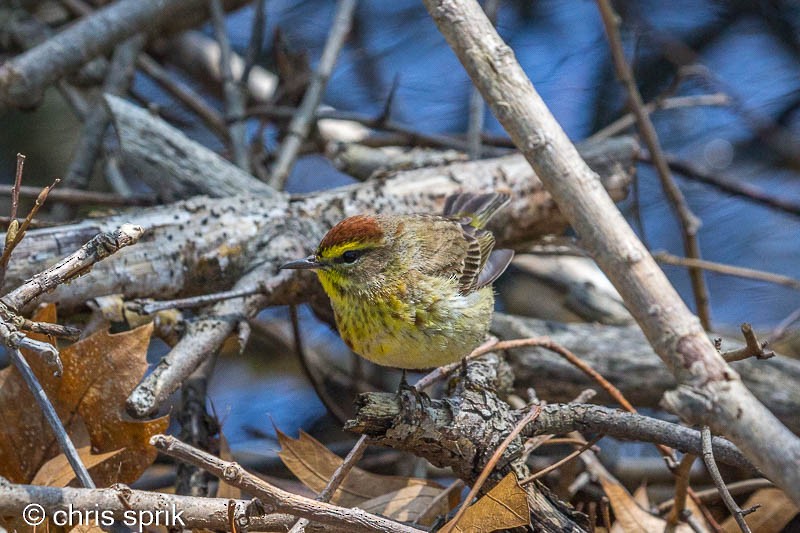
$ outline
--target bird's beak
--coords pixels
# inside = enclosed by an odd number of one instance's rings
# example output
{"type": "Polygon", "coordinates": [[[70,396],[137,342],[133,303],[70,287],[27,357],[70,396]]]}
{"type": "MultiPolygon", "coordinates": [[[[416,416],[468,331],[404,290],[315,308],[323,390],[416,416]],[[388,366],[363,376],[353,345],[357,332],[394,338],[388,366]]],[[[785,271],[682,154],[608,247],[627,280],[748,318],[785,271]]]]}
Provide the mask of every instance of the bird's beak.
{"type": "Polygon", "coordinates": [[[315,256],[312,255],[303,259],[288,262],[278,267],[281,269],[317,269],[322,267],[323,265],[317,261],[315,256]]]}

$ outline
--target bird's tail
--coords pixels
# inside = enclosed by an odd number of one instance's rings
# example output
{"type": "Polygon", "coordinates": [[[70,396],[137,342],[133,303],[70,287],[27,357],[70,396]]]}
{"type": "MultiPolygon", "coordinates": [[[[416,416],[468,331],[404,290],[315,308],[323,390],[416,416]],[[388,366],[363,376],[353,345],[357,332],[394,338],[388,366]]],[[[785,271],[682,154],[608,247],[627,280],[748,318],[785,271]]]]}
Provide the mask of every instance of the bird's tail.
{"type": "Polygon", "coordinates": [[[478,229],[484,228],[491,218],[511,200],[508,194],[495,192],[479,194],[466,192],[450,195],[446,200],[443,213],[446,216],[451,216],[457,218],[470,218],[469,225],[478,229]]]}

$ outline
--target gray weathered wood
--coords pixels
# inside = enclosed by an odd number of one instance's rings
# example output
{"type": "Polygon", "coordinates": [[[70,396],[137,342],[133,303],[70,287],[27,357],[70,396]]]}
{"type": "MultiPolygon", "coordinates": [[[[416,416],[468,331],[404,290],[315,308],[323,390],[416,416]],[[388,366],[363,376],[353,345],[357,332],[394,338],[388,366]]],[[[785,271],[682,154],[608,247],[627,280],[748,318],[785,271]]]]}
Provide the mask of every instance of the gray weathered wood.
{"type": "Polygon", "coordinates": [[[218,155],[188,138],[181,132],[141,108],[113,95],[105,94],[105,102],[111,116],[119,139],[124,162],[146,183],[153,188],[163,201],[172,201],[202,194],[219,197],[225,197],[250,193],[266,197],[276,196],[274,189],[218,155]]]}

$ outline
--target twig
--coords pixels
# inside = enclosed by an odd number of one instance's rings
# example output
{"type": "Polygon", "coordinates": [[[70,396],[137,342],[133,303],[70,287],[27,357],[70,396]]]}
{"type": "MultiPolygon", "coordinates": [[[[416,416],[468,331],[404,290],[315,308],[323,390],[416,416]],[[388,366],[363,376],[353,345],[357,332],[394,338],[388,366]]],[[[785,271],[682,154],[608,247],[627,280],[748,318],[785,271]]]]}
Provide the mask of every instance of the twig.
{"type": "Polygon", "coordinates": [[[770,334],[768,342],[774,343],[778,340],[783,338],[790,326],[800,319],[800,308],[796,309],[780,322],[770,334]]]}
{"type": "MultiPolygon", "coordinates": [[[[83,190],[72,188],[59,187],[50,191],[48,197],[51,201],[84,205],[95,204],[113,207],[149,206],[156,203],[156,197],[148,194],[140,194],[128,197],[113,193],[83,190]]],[[[18,189],[19,197],[28,198],[36,198],[42,190],[38,187],[28,186],[22,186],[18,189]]],[[[14,187],[7,185],[0,185],[0,195],[14,195],[14,187]]]]}
{"type": "Polygon", "coordinates": [[[682,266],[690,268],[697,268],[706,270],[721,274],[768,282],[788,287],[796,290],[800,290],[800,280],[791,277],[744,267],[734,266],[702,259],[675,256],[666,252],[661,251],[653,254],[654,258],[661,263],[678,266],[682,266]]]}
{"type": "Polygon", "coordinates": [[[741,326],[741,330],[746,342],[746,346],[742,348],[725,352],[720,355],[728,362],[739,361],[750,357],[754,357],[760,360],[767,359],[775,356],[774,352],[765,350],[767,343],[763,343],[759,342],[750,324],[745,322],[741,326]]]}
{"type": "Polygon", "coordinates": [[[224,120],[220,115],[218,111],[205,102],[201,95],[189,86],[174,78],[156,61],[148,55],[141,53],[137,59],[137,65],[143,72],[157,83],[162,88],[169,93],[188,109],[197,115],[206,126],[210,130],[225,142],[229,141],[229,132],[224,120]]]}
{"type": "Polygon", "coordinates": [[[251,31],[250,38],[244,59],[245,63],[242,73],[240,82],[243,87],[247,87],[251,71],[255,65],[263,43],[266,22],[265,5],[267,0],[254,0],[255,6],[251,31]]]}
{"type": "MultiPolygon", "coordinates": [[[[728,194],[767,206],[795,216],[800,216],[800,204],[782,197],[769,195],[761,189],[740,181],[735,181],[701,170],[690,163],[686,161],[667,155],[667,161],[671,169],[687,179],[712,186],[728,194]]],[[[646,153],[641,153],[636,156],[640,161],[652,163],[652,159],[646,153]]]]}
{"type": "MultiPolygon", "coordinates": [[[[467,134],[468,154],[470,159],[480,159],[482,152],[482,133],[485,117],[485,104],[478,88],[473,85],[470,92],[469,109],[469,120],[467,134]]],[[[495,25],[499,4],[499,0],[486,0],[483,7],[488,19],[495,25]]]]}
{"type": "Polygon", "coordinates": [[[36,298],[60,285],[88,272],[94,264],[106,258],[122,248],[136,243],[143,233],[143,228],[125,223],[117,231],[98,234],[76,251],[60,261],[55,265],[34,276],[0,299],[4,303],[14,310],[19,310],[36,298]]]}
{"type": "MultiPolygon", "coordinates": [[[[17,216],[18,206],[20,194],[24,165],[26,156],[20,153],[18,153],[16,157],[16,163],[15,182],[11,189],[12,200],[10,217],[13,221],[17,216]]],[[[36,189],[37,196],[40,189],[36,189]]]]}
{"type": "MultiPolygon", "coordinates": [[[[94,100],[82,127],[69,164],[63,178],[64,185],[72,188],[86,189],[98,158],[102,152],[102,145],[110,120],[106,108],[102,104],[102,92],[122,96],[128,89],[134,76],[136,58],[145,43],[145,36],[142,32],[128,39],[115,48],[106,78],[103,83],[102,91],[94,100]]],[[[65,220],[74,217],[76,209],[68,205],[55,205],[53,212],[54,219],[65,220]]]]}
{"type": "Polygon", "coordinates": [[[145,314],[151,314],[162,311],[172,309],[188,309],[200,307],[226,300],[248,296],[264,292],[262,288],[253,289],[243,289],[233,290],[172,300],[158,301],[147,299],[137,299],[130,301],[138,313],[145,314]]]}
{"type": "Polygon", "coordinates": [[[18,327],[23,330],[35,333],[71,340],[77,340],[81,334],[81,330],[73,327],[50,323],[42,322],[37,322],[22,318],[19,322],[18,327]]]}
{"type": "MultiPolygon", "coordinates": [[[[776,486],[771,481],[761,478],[756,478],[727,484],[728,491],[733,495],[737,495],[750,493],[763,488],[768,488],[776,486]]],[[[711,488],[695,492],[696,497],[700,502],[707,503],[717,501],[721,496],[719,491],[715,488],[711,488]]],[[[663,502],[658,505],[658,512],[663,513],[670,509],[675,503],[674,499],[670,499],[663,502]]]]}
{"type": "Polygon", "coordinates": [[[19,225],[13,219],[9,226],[9,230],[6,235],[5,244],[0,260],[0,286],[5,280],[5,276],[10,258],[13,251],[22,240],[36,215],[46,200],[50,191],[60,180],[56,179],[53,184],[40,190],[38,195],[32,207],[23,222],[19,225]]]}
{"type": "Polygon", "coordinates": [[[220,48],[220,71],[222,75],[223,89],[225,100],[226,117],[230,120],[229,125],[230,144],[234,163],[248,173],[250,169],[246,138],[246,123],[243,118],[244,114],[245,100],[241,85],[234,79],[231,56],[232,52],[225,25],[225,14],[221,0],[209,0],[209,5],[213,29],[220,48]]]}
{"type": "Polygon", "coordinates": [[[302,143],[308,135],[316,109],[321,99],[339,53],[349,32],[357,0],[338,0],[334,22],[325,45],[320,62],[312,77],[311,81],[301,104],[291,122],[272,171],[270,183],[275,189],[282,190],[296,159],[302,143]]]}
{"type": "Polygon", "coordinates": [[[691,467],[698,456],[689,453],[683,456],[677,468],[671,469],[675,477],[675,490],[674,505],[667,519],[668,527],[675,527],[679,522],[682,517],[685,507],[689,487],[691,467]]]}
{"type": "Polygon", "coordinates": [[[704,462],[711,477],[721,496],[724,503],[734,518],[737,524],[743,533],[750,533],[751,531],[744,518],[744,514],[742,510],[735,501],[728,490],[716,464],[712,447],[712,437],[711,432],[708,426],[704,426],[701,431],[702,447],[702,455],[704,462]]]}
{"type": "Polygon", "coordinates": [[[94,483],[82,462],[55,409],[47,397],[38,380],[22,354],[18,348],[12,348],[8,353],[18,371],[19,371],[43,413],[69,463],[82,485],[87,488],[96,488],[94,483]]]}
{"type": "MultiPolygon", "coordinates": [[[[604,435],[600,434],[587,442],[583,442],[579,448],[560,460],[552,464],[525,478],[519,482],[520,485],[524,485],[542,477],[546,475],[550,472],[558,468],[582,454],[596,444],[604,435]]],[[[574,442],[576,439],[567,439],[574,442]]],[[[553,443],[553,439],[551,439],[549,443],[553,443]]]]}
{"type": "Polygon", "coordinates": [[[469,506],[474,499],[510,444],[520,433],[526,426],[535,421],[540,414],[542,409],[538,404],[532,407],[527,414],[520,419],[512,430],[506,437],[494,453],[486,464],[452,520],[439,532],[442,533],[451,533],[457,526],[469,506]]]}
{"type": "MultiPolygon", "coordinates": [[[[646,104],[645,108],[648,114],[652,114],[655,110],[667,110],[691,107],[708,106],[726,106],[730,104],[730,98],[724,93],[719,92],[711,94],[694,95],[675,97],[659,98],[646,104]]],[[[633,113],[627,113],[621,117],[590,136],[587,140],[597,140],[611,137],[620,134],[632,126],[636,124],[636,119],[633,113]]]]}
{"type": "MultiPolygon", "coordinates": [[[[317,498],[317,501],[325,502],[329,502],[336,491],[352,469],[362,456],[367,447],[367,435],[362,435],[340,465],[339,465],[330,479],[322,491],[317,498]]],[[[300,518],[294,525],[288,533],[300,533],[305,531],[305,527],[310,521],[305,518],[300,518]]]]}
{"type": "Polygon", "coordinates": [[[151,438],[150,443],[165,454],[180,460],[205,469],[222,480],[247,492],[260,499],[266,513],[279,512],[286,512],[324,524],[343,527],[355,533],[360,532],[371,533],[375,532],[386,533],[423,533],[421,530],[357,509],[349,509],[299,496],[275,487],[246,471],[237,463],[225,461],[181,442],[171,436],[157,435],[151,438]]]}
{"type": "MultiPolygon", "coordinates": [[[[625,87],[629,98],[629,103],[635,116],[638,127],[648,147],[663,188],[676,214],[682,230],[685,255],[696,259],[700,257],[700,248],[697,235],[701,222],[690,209],[683,194],[672,177],[656,132],[638,89],[631,69],[626,59],[618,27],[620,22],[609,0],[597,0],[598,5],[610,46],[613,60],[618,77],[625,87]]],[[[698,316],[704,329],[710,330],[711,326],[708,292],[701,270],[693,267],[689,270],[698,316]]]]}

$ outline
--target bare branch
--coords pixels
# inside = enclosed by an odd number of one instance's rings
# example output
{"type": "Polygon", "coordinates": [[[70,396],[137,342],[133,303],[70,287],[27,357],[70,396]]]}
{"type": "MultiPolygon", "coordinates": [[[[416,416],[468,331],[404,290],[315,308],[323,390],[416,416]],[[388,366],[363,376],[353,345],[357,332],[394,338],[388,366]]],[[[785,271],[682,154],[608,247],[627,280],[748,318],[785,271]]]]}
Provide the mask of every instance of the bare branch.
{"type": "Polygon", "coordinates": [[[46,88],[60,78],[76,70],[89,60],[110,51],[116,44],[139,32],[154,30],[152,21],[169,21],[181,12],[187,12],[202,6],[204,0],[123,0],[109,5],[79,20],[43,43],[17,56],[0,67],[0,99],[8,105],[26,108],[38,105],[46,88]]]}
{"type": "Polygon", "coordinates": [[[187,445],[170,436],[157,435],[152,437],[150,442],[163,453],[204,469],[228,483],[239,488],[260,499],[266,512],[285,512],[303,517],[320,523],[349,528],[354,533],[360,532],[369,533],[423,533],[421,530],[357,509],[348,509],[313,500],[287,492],[272,485],[249,473],[236,463],[225,461],[187,445]]]}
{"type": "Polygon", "coordinates": [[[223,91],[225,99],[226,119],[230,121],[228,126],[231,150],[233,155],[233,159],[237,166],[246,172],[250,172],[250,167],[246,141],[246,122],[244,118],[245,97],[240,84],[234,77],[232,69],[232,52],[225,25],[225,15],[221,0],[209,0],[212,24],[216,38],[220,48],[220,69],[223,80],[223,91]]]}
{"type": "Polygon", "coordinates": [[[700,259],[676,256],[666,252],[660,251],[653,254],[654,258],[661,263],[692,268],[698,268],[721,274],[768,282],[788,287],[796,290],[800,290],[800,280],[790,277],[763,271],[700,259]]]}
{"type": "Polygon", "coordinates": [[[325,45],[320,62],[313,75],[297,113],[292,120],[289,126],[271,175],[270,184],[278,190],[282,190],[296,159],[302,143],[308,135],[313,121],[314,115],[321,99],[337,58],[350,30],[357,0],[338,0],[334,22],[325,45]]]}
{"type": "Polygon", "coordinates": [[[128,224],[122,226],[115,232],[98,234],[78,250],[68,256],[55,265],[40,273],[35,275],[14,290],[3,296],[0,300],[12,309],[19,310],[41,295],[88,272],[94,264],[108,257],[121,248],[135,244],[144,232],[141,227],[128,224]]]}
{"type": "MultiPolygon", "coordinates": [[[[682,230],[685,254],[691,258],[700,259],[700,248],[697,234],[702,223],[692,212],[683,194],[671,175],[656,132],[635,81],[632,70],[626,60],[619,30],[619,19],[609,0],[597,0],[603,22],[610,45],[613,60],[618,77],[625,87],[628,95],[630,105],[635,116],[638,127],[650,152],[664,191],[668,198],[676,214],[682,230]]],[[[708,291],[701,269],[692,267],[689,271],[698,314],[701,323],[706,330],[711,330],[711,324],[708,291]]]]}
{"type": "Polygon", "coordinates": [[[61,449],[82,485],[87,488],[96,488],[94,483],[82,462],[55,409],[47,397],[38,380],[19,349],[14,348],[9,351],[9,355],[13,363],[22,376],[52,430],[61,449]]]}
{"type": "Polygon", "coordinates": [[[742,510],[735,501],[726,487],[715,461],[714,452],[712,445],[712,437],[711,432],[708,426],[704,426],[701,431],[702,443],[702,456],[708,471],[721,496],[723,501],[743,533],[752,533],[744,518],[744,514],[742,510]]]}

